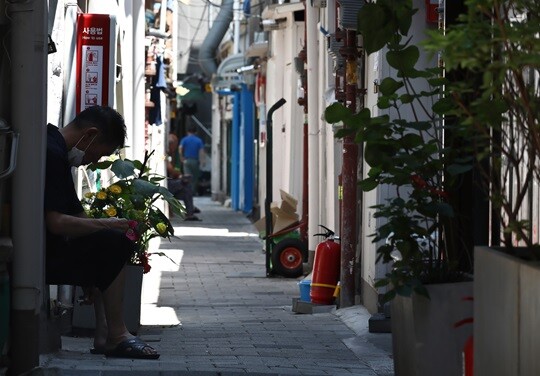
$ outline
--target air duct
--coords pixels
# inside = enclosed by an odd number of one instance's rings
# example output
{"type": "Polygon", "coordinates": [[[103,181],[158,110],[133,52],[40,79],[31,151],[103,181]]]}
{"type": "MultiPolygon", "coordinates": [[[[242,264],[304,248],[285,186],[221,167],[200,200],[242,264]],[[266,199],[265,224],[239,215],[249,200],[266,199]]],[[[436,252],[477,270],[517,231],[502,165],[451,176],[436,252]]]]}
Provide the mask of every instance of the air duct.
{"type": "Polygon", "coordinates": [[[204,74],[210,77],[217,71],[217,63],[215,55],[215,52],[227,31],[233,19],[233,0],[223,0],[220,11],[213,23],[212,27],[209,31],[200,48],[199,55],[199,64],[204,74]]]}

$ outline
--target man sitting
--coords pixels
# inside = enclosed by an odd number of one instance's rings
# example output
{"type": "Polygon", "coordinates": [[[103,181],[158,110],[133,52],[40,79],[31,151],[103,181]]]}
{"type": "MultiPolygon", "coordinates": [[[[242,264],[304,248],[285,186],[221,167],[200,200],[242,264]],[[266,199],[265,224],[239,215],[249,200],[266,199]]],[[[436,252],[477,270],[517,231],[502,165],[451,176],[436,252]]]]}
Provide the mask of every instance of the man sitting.
{"type": "Polygon", "coordinates": [[[46,176],[44,204],[46,231],[46,282],[49,284],[82,286],[90,293],[89,300],[94,302],[96,321],[93,353],[98,353],[113,357],[156,359],[160,357],[156,350],[128,332],[123,319],[123,305],[125,270],[126,263],[135,252],[135,244],[124,235],[129,228],[128,220],[119,218],[87,218],[76,192],[70,168],[97,162],[101,157],[110,155],[123,146],[126,135],[126,128],[122,116],[114,110],[107,107],[95,106],[80,112],[72,122],[60,129],[50,123],[47,127],[47,143],[46,176]]]}

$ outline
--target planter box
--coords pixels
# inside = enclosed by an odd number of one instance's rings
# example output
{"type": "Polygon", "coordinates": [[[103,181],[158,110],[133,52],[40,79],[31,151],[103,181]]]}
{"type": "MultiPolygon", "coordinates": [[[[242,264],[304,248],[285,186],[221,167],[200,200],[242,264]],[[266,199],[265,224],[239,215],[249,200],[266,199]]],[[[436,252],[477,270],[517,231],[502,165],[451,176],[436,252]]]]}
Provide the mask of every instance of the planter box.
{"type": "MultiPolygon", "coordinates": [[[[124,319],[127,329],[132,333],[137,333],[140,326],[141,300],[143,269],[141,266],[128,265],[126,269],[126,278],[124,299],[123,303],[124,319]]],[[[72,324],[73,328],[87,330],[91,330],[95,329],[95,314],[93,305],[80,305],[75,302],[73,313],[72,324]]],[[[76,298],[84,294],[82,289],[77,286],[75,293],[76,298]]]]}
{"type": "Polygon", "coordinates": [[[540,376],[540,358],[537,353],[540,346],[540,295],[537,290],[540,283],[540,267],[538,262],[531,262],[488,247],[475,247],[474,321],[474,375],[507,376],[540,376]]]}
{"type": "Polygon", "coordinates": [[[391,319],[394,368],[396,376],[459,376],[463,375],[462,352],[466,341],[473,332],[472,325],[466,325],[454,329],[454,323],[473,316],[473,303],[462,299],[473,295],[473,282],[461,282],[459,283],[438,284],[426,286],[431,300],[416,294],[409,298],[398,296],[391,302],[391,319]]]}

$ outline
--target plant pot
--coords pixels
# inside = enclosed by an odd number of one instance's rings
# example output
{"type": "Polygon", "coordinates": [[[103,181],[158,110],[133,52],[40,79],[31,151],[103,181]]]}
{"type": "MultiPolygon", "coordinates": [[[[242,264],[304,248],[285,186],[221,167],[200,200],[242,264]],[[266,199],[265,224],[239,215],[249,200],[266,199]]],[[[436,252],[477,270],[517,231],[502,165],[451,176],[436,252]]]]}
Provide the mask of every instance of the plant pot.
{"type": "MultiPolygon", "coordinates": [[[[140,327],[141,299],[143,272],[142,266],[136,265],[127,265],[126,270],[126,277],[124,298],[123,305],[124,319],[127,329],[132,333],[137,333],[140,327]]],[[[95,330],[95,314],[93,305],[80,305],[75,302],[73,313],[72,326],[74,330],[95,330]]],[[[75,294],[76,298],[84,294],[82,289],[77,286],[75,294]]]]}
{"type": "MultiPolygon", "coordinates": [[[[512,375],[517,376],[540,375],[540,359],[537,353],[540,346],[540,323],[538,317],[540,309],[540,295],[537,290],[540,283],[540,266],[538,262],[526,261],[524,258],[506,253],[501,250],[485,247],[475,247],[474,321],[474,375],[512,375]]],[[[528,255],[527,249],[518,249],[519,254],[528,255]]]]}
{"type": "Polygon", "coordinates": [[[472,334],[473,330],[472,325],[466,325],[454,329],[454,323],[472,317],[473,303],[462,299],[473,294],[473,282],[453,283],[426,285],[431,300],[416,294],[411,297],[404,297],[398,296],[391,301],[391,321],[395,376],[461,376],[463,371],[462,358],[462,352],[466,341],[472,334]]]}

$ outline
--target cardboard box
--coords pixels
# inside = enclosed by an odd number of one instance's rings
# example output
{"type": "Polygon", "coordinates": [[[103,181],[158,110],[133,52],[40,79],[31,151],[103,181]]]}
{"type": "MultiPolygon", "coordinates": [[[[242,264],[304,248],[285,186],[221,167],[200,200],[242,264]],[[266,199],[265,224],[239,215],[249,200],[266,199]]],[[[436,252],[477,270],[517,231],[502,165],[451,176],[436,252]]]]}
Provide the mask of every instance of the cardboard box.
{"type": "Polygon", "coordinates": [[[298,214],[294,212],[287,211],[280,208],[273,208],[272,211],[276,216],[276,220],[272,232],[275,233],[298,222],[299,218],[298,214]]]}
{"type": "MultiPolygon", "coordinates": [[[[266,230],[266,217],[262,217],[262,218],[255,222],[254,225],[255,227],[262,236],[265,236],[266,230]]],[[[276,221],[275,215],[272,215],[272,229],[275,224],[275,219],[276,221]]]]}
{"type": "Polygon", "coordinates": [[[280,194],[282,199],[281,208],[284,211],[290,213],[296,213],[297,209],[298,201],[291,195],[284,191],[280,189],[280,194]]]}
{"type": "MultiPolygon", "coordinates": [[[[298,201],[293,196],[282,190],[280,190],[280,195],[282,200],[281,205],[277,202],[272,202],[270,206],[270,210],[272,214],[272,234],[282,230],[298,222],[300,216],[296,213],[298,201]]],[[[263,237],[266,235],[266,221],[265,217],[263,217],[254,223],[255,227],[259,231],[259,235],[263,237]]]]}

